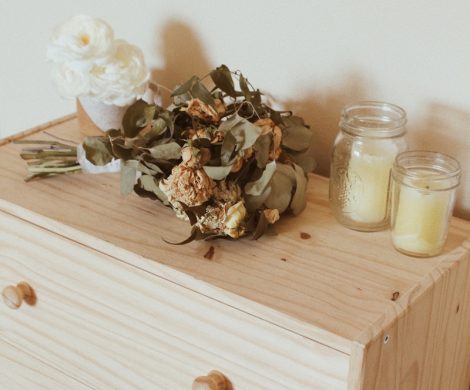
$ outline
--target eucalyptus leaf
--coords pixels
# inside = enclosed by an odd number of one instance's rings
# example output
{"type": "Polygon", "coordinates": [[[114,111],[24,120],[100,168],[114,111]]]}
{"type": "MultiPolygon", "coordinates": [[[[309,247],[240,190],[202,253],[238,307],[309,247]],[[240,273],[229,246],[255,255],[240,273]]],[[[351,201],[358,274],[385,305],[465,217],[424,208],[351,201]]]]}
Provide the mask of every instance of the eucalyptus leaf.
{"type": "Polygon", "coordinates": [[[122,122],[123,131],[125,136],[129,138],[134,138],[139,132],[142,128],[145,115],[145,110],[149,105],[142,100],[138,100],[127,109],[124,115],[122,122]]]}
{"type": "Polygon", "coordinates": [[[203,102],[215,108],[215,103],[214,99],[209,91],[200,81],[196,81],[191,88],[190,92],[193,97],[199,99],[203,102]]]}
{"type": "Polygon", "coordinates": [[[270,182],[271,192],[269,197],[265,200],[264,205],[268,208],[273,209],[277,209],[281,213],[287,210],[291,202],[292,198],[292,193],[293,185],[292,181],[288,176],[284,174],[279,171],[276,171],[273,176],[270,182]]]}
{"type": "Polygon", "coordinates": [[[296,164],[294,164],[294,167],[296,175],[296,187],[295,192],[292,199],[291,205],[292,213],[296,215],[303,211],[306,206],[306,195],[307,179],[304,172],[302,168],[296,164]]]}
{"type": "Polygon", "coordinates": [[[211,179],[216,180],[222,180],[226,178],[230,172],[232,168],[232,164],[228,166],[203,166],[203,168],[206,173],[211,179]]]}
{"type": "Polygon", "coordinates": [[[104,137],[86,137],[83,142],[82,145],[85,151],[87,160],[91,162],[92,164],[100,166],[105,165],[109,163],[113,160],[113,156],[111,150],[108,139],[104,137]]]}
{"type": "Polygon", "coordinates": [[[256,240],[262,236],[267,230],[269,226],[269,223],[264,213],[264,212],[261,211],[257,225],[252,237],[253,240],[256,240]]]}
{"type": "Polygon", "coordinates": [[[175,160],[181,158],[181,146],[175,142],[171,142],[165,144],[157,145],[149,149],[151,156],[157,159],[171,160],[175,160]]]}
{"type": "Polygon", "coordinates": [[[180,95],[186,94],[192,87],[195,82],[199,80],[198,77],[194,76],[191,77],[191,78],[181,85],[176,87],[173,91],[171,95],[171,97],[174,97],[180,95]]]}
{"type": "Polygon", "coordinates": [[[288,127],[283,130],[282,142],[283,146],[284,146],[295,151],[303,151],[309,148],[311,144],[312,135],[312,131],[308,128],[304,126],[300,125],[293,125],[295,126],[288,127]]]}
{"type": "Polygon", "coordinates": [[[245,206],[248,211],[249,212],[253,212],[261,208],[263,205],[266,199],[270,196],[271,192],[271,187],[269,186],[268,185],[260,195],[246,195],[244,196],[245,206]]]}
{"type": "Polygon", "coordinates": [[[133,192],[134,186],[136,182],[137,169],[139,162],[136,160],[130,160],[126,161],[121,161],[121,178],[120,182],[121,186],[121,194],[126,196],[133,192]]]}
{"type": "Polygon", "coordinates": [[[231,135],[235,138],[237,145],[238,145],[237,150],[245,150],[253,146],[256,141],[261,134],[262,130],[260,127],[255,125],[243,117],[230,131],[231,135]]]}
{"type": "Polygon", "coordinates": [[[269,184],[273,175],[276,170],[276,161],[271,161],[273,162],[268,163],[263,173],[259,179],[255,181],[249,182],[245,185],[245,193],[248,195],[260,195],[269,184]]]}
{"type": "Polygon", "coordinates": [[[235,137],[230,133],[228,133],[224,138],[221,148],[221,153],[220,155],[222,164],[225,165],[230,165],[230,164],[233,159],[233,155],[237,147],[237,143],[235,137]]]}
{"type": "Polygon", "coordinates": [[[231,130],[237,124],[245,118],[243,118],[237,114],[234,114],[225,120],[221,122],[218,128],[218,131],[225,133],[224,134],[231,130]]]}
{"type": "Polygon", "coordinates": [[[158,182],[153,176],[147,175],[143,175],[139,178],[138,182],[141,188],[156,195],[157,198],[165,205],[169,205],[169,203],[168,199],[166,195],[159,187],[158,182]]]}
{"type": "Polygon", "coordinates": [[[313,156],[313,151],[311,146],[310,148],[302,152],[299,152],[289,151],[288,156],[297,164],[302,167],[304,171],[306,174],[311,172],[314,171],[314,170],[316,166],[316,162],[313,156]]]}
{"type": "Polygon", "coordinates": [[[250,90],[249,89],[247,80],[244,78],[242,74],[240,74],[239,78],[239,82],[240,88],[245,98],[248,102],[251,102],[252,99],[250,90]]]}
{"type": "Polygon", "coordinates": [[[237,95],[236,91],[235,91],[233,79],[231,73],[229,69],[226,65],[222,65],[211,71],[210,75],[216,87],[217,87],[228,95],[232,97],[236,97],[237,95]]]}
{"type": "Polygon", "coordinates": [[[258,137],[258,138],[253,146],[255,152],[255,156],[257,163],[258,168],[264,168],[269,160],[269,154],[272,141],[272,137],[270,134],[266,134],[258,137]]]}

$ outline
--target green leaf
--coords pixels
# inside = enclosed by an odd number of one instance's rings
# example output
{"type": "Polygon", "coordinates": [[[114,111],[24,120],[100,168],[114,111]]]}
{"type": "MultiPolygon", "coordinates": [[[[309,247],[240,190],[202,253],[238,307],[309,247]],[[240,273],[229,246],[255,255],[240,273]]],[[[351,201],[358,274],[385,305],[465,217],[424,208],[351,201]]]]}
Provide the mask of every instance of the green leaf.
{"type": "Polygon", "coordinates": [[[302,167],[304,171],[306,174],[311,172],[315,169],[316,165],[316,161],[313,157],[313,151],[311,147],[305,151],[301,152],[298,152],[290,151],[287,153],[295,163],[302,167]]]}
{"type": "Polygon", "coordinates": [[[271,192],[271,187],[267,186],[263,192],[259,195],[253,196],[255,195],[244,195],[245,206],[248,211],[251,212],[255,211],[261,208],[263,205],[266,199],[270,196],[271,192]]]}
{"type": "Polygon", "coordinates": [[[270,134],[266,134],[259,137],[253,146],[255,152],[255,156],[257,163],[258,168],[264,168],[269,160],[269,153],[271,145],[272,140],[272,136],[270,134]]]}
{"type": "Polygon", "coordinates": [[[282,141],[282,145],[286,147],[295,151],[303,151],[309,148],[311,144],[312,132],[309,128],[301,125],[296,125],[285,128],[283,131],[282,141]]]}
{"type": "Polygon", "coordinates": [[[302,211],[303,211],[306,206],[306,197],[307,179],[303,170],[300,166],[294,164],[294,166],[296,177],[296,187],[295,192],[292,199],[291,206],[292,211],[294,215],[298,215],[302,211]]]}
{"type": "Polygon", "coordinates": [[[292,192],[293,184],[291,178],[287,175],[283,173],[278,169],[274,174],[272,178],[270,183],[271,191],[270,196],[266,199],[264,203],[267,208],[278,209],[279,213],[283,213],[288,208],[292,198],[292,192]]]}
{"type": "Polygon", "coordinates": [[[242,74],[240,74],[239,78],[239,82],[240,88],[245,98],[248,102],[251,102],[252,99],[250,90],[249,89],[247,79],[244,78],[242,74]]]}
{"type": "Polygon", "coordinates": [[[166,195],[159,187],[158,182],[153,176],[147,175],[143,175],[139,178],[138,182],[139,186],[146,191],[149,192],[153,193],[164,205],[169,205],[169,203],[168,199],[166,195]]]}
{"type": "Polygon", "coordinates": [[[245,150],[253,146],[256,141],[261,134],[262,130],[260,127],[255,125],[243,117],[229,132],[234,136],[239,147],[237,150],[245,150]]]}
{"type": "Polygon", "coordinates": [[[136,180],[138,161],[136,160],[129,160],[127,161],[121,161],[121,194],[127,196],[133,191],[136,180]]]}
{"type": "Polygon", "coordinates": [[[157,159],[172,160],[181,159],[181,146],[175,142],[171,142],[165,144],[157,145],[149,149],[151,156],[157,159]]]}
{"type": "Polygon", "coordinates": [[[207,175],[214,180],[222,180],[226,178],[230,172],[232,168],[232,164],[228,166],[203,166],[203,168],[207,175]]]}
{"type": "Polygon", "coordinates": [[[273,175],[276,170],[276,165],[275,161],[271,161],[273,162],[268,163],[260,178],[256,181],[248,182],[245,186],[245,193],[248,195],[261,195],[270,182],[273,175]]]}
{"type": "Polygon", "coordinates": [[[174,97],[180,95],[186,94],[191,88],[195,82],[199,80],[198,77],[194,76],[191,77],[191,78],[181,85],[176,87],[173,91],[171,95],[171,97],[174,97]]]}
{"type": "Polygon", "coordinates": [[[100,166],[105,165],[109,163],[113,160],[113,156],[111,150],[108,139],[105,137],[86,137],[82,144],[85,151],[87,160],[91,162],[92,164],[100,166]]]}
{"type": "Polygon", "coordinates": [[[193,97],[199,99],[203,102],[211,106],[215,109],[215,103],[214,99],[209,91],[200,81],[196,81],[191,88],[190,92],[193,97]]]}
{"type": "Polygon", "coordinates": [[[142,100],[138,100],[126,110],[122,122],[124,136],[130,138],[134,138],[139,132],[143,128],[142,124],[144,121],[145,114],[145,110],[149,105],[142,100]]]}
{"type": "Polygon", "coordinates": [[[258,239],[265,233],[269,226],[269,223],[263,211],[261,211],[257,225],[252,237],[253,241],[258,239]]]}
{"type": "Polygon", "coordinates": [[[210,75],[216,87],[217,87],[228,95],[232,97],[236,97],[237,95],[236,91],[235,91],[233,79],[231,73],[229,69],[226,65],[222,65],[211,71],[210,75]]]}
{"type": "Polygon", "coordinates": [[[156,112],[156,106],[154,105],[148,105],[148,106],[144,108],[143,117],[138,121],[137,126],[144,127],[150,124],[154,118],[154,116],[156,112]]]}
{"type": "Polygon", "coordinates": [[[237,144],[235,137],[232,136],[231,133],[227,133],[224,139],[222,144],[220,158],[221,156],[221,161],[223,165],[230,165],[231,162],[233,158],[234,151],[236,150],[237,144]]]}
{"type": "Polygon", "coordinates": [[[224,133],[224,134],[231,130],[237,124],[245,118],[243,118],[237,114],[234,114],[225,120],[221,122],[218,128],[218,130],[224,133]]]}

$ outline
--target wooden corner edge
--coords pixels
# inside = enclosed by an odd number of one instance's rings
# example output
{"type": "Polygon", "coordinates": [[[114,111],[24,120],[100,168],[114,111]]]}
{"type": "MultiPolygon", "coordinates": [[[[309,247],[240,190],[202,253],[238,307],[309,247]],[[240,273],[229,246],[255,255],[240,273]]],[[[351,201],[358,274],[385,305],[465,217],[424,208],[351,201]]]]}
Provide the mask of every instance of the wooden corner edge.
{"type": "Polygon", "coordinates": [[[0,146],[4,145],[23,138],[41,131],[51,127],[76,118],[76,112],[71,114],[67,115],[53,120],[34,127],[8,137],[0,139],[0,146]]]}

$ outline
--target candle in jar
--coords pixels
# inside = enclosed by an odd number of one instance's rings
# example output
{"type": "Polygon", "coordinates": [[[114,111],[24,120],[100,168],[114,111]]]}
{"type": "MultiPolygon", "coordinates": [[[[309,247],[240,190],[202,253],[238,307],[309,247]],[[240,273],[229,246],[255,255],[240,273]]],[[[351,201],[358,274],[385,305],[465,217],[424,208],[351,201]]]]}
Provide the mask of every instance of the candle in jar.
{"type": "Polygon", "coordinates": [[[427,183],[423,179],[418,188],[408,186],[404,184],[399,185],[395,191],[394,207],[396,207],[396,212],[393,222],[392,240],[396,248],[410,254],[421,256],[432,256],[440,253],[446,240],[448,222],[450,213],[449,209],[453,203],[453,192],[445,191],[438,191],[444,185],[441,182],[438,189],[435,183],[427,183]]]}
{"type": "Polygon", "coordinates": [[[388,216],[388,204],[390,173],[394,159],[398,151],[395,145],[387,142],[379,142],[366,144],[358,143],[353,146],[347,174],[349,178],[345,195],[348,199],[345,211],[351,219],[357,222],[376,224],[386,220],[388,216]]]}

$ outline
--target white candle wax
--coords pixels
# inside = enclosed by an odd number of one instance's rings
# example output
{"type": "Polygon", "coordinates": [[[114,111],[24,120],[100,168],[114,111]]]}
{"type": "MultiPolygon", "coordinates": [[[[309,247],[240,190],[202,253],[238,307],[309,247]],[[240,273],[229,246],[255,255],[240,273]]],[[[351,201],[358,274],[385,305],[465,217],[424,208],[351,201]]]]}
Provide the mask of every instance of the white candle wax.
{"type": "Polygon", "coordinates": [[[390,173],[394,159],[398,151],[396,146],[387,142],[382,142],[375,144],[365,144],[359,143],[353,146],[348,171],[349,181],[346,190],[346,195],[348,199],[345,211],[351,219],[357,222],[376,224],[386,220],[387,214],[390,173]]]}
{"type": "Polygon", "coordinates": [[[393,226],[392,237],[393,242],[396,248],[415,255],[430,256],[440,253],[445,242],[447,234],[447,227],[449,216],[449,208],[452,203],[453,191],[432,191],[434,188],[427,186],[430,190],[427,190],[424,182],[421,189],[400,185],[396,196],[398,197],[394,206],[397,208],[393,226]]]}

